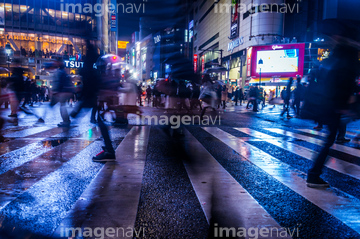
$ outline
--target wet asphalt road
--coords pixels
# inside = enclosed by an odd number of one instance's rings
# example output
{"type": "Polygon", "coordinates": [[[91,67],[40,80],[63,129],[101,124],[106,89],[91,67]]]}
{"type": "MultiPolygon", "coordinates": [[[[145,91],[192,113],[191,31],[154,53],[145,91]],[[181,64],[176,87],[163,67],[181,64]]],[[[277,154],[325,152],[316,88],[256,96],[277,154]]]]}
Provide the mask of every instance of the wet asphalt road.
{"type": "MultiPolygon", "coordinates": [[[[210,218],[206,211],[206,205],[211,204],[213,209],[233,206],[239,215],[247,206],[247,202],[233,201],[234,205],[228,205],[222,200],[207,202],[202,201],[202,195],[214,195],[218,192],[202,190],[201,185],[210,182],[200,180],[200,188],[196,183],[196,178],[188,172],[189,159],[208,152],[226,174],[220,177],[232,177],[256,203],[258,208],[266,212],[263,217],[272,219],[281,227],[295,233],[292,238],[360,238],[360,195],[359,191],[360,179],[360,145],[354,140],[331,150],[330,155],[334,158],[324,170],[323,178],[332,185],[328,190],[321,189],[311,190],[304,187],[307,172],[312,162],[308,155],[316,154],[322,148],[312,139],[325,140],[324,136],[302,130],[311,130],[315,123],[295,118],[282,120],[279,116],[280,107],[273,109],[266,108],[261,112],[255,113],[240,107],[229,106],[227,110],[219,110],[217,114],[221,120],[214,125],[191,125],[175,130],[165,126],[148,126],[149,135],[143,167],[139,196],[130,200],[138,200],[137,207],[130,208],[126,205],[118,204],[119,208],[124,207],[124,218],[130,219],[125,212],[132,211],[136,212],[127,234],[117,235],[119,237],[104,236],[103,238],[223,238],[227,236],[219,234],[219,225],[223,227],[232,226],[241,227],[245,225],[234,225],[219,211],[212,210],[210,218]],[[187,131],[202,145],[197,155],[189,155],[187,148],[190,142],[182,140],[187,131]],[[218,130],[216,134],[203,127],[211,127],[218,130]],[[139,236],[133,232],[140,228],[144,230],[139,236]],[[245,129],[262,133],[261,137],[245,129]],[[290,145],[278,145],[273,139],[290,145]],[[273,129],[284,130],[284,134],[273,129]],[[280,170],[278,177],[275,170],[280,170]]],[[[7,122],[2,132],[7,141],[0,144],[0,217],[1,225],[0,238],[60,238],[56,231],[61,232],[64,218],[72,218],[74,204],[82,200],[90,200],[83,195],[98,179],[107,164],[91,162],[91,158],[101,151],[102,142],[101,135],[97,126],[89,123],[89,111],[83,114],[84,118],[74,119],[70,129],[62,129],[55,126],[60,120],[59,110],[56,106],[47,116],[45,125],[33,127],[37,117],[20,114],[18,127],[7,122]]],[[[131,144],[132,138],[125,139],[137,123],[135,115],[130,115],[130,126],[123,128],[108,126],[115,148],[125,140],[131,144]]],[[[82,211],[88,220],[98,227],[104,226],[103,220],[112,221],[112,217],[118,215],[105,215],[100,219],[86,213],[90,208],[75,209],[82,211]]],[[[348,137],[353,139],[360,128],[358,121],[348,124],[348,137]]],[[[144,107],[144,115],[163,115],[165,110],[144,107]]],[[[260,229],[268,226],[248,218],[249,224],[260,229]]],[[[47,104],[33,108],[35,113],[41,115],[47,104]]],[[[204,164],[200,169],[199,176],[214,166],[204,164]]],[[[133,148],[142,147],[140,140],[134,140],[133,148]]],[[[117,152],[117,159],[121,168],[121,156],[126,152],[117,152]]],[[[285,238],[279,234],[260,238],[285,238]]],[[[92,237],[79,236],[76,238],[102,238],[93,233],[92,237]]],[[[10,111],[3,109],[2,115],[5,119],[10,111]]],[[[94,197],[107,197],[108,191],[94,197]]],[[[225,197],[232,197],[233,192],[224,193],[225,197]]],[[[125,190],[119,197],[129,197],[125,190]]],[[[236,238],[252,238],[249,233],[246,237],[238,236],[236,238]]],[[[77,221],[84,231],[85,224],[77,221]]],[[[96,208],[96,199],[92,206],[96,208]]]]}

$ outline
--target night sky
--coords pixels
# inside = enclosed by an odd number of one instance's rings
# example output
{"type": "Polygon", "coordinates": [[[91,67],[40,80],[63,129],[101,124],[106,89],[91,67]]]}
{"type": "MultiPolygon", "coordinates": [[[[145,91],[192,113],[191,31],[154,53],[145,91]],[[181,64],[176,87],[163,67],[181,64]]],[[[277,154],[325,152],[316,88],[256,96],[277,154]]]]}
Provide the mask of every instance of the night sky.
{"type": "Polygon", "coordinates": [[[165,24],[169,24],[176,14],[179,13],[179,5],[181,0],[118,0],[117,3],[121,4],[118,9],[118,31],[119,29],[118,36],[120,40],[131,40],[131,34],[135,31],[139,31],[139,17],[151,17],[157,21],[165,24]],[[129,7],[132,5],[133,8],[129,7]],[[133,13],[126,13],[131,12],[133,13]]]}

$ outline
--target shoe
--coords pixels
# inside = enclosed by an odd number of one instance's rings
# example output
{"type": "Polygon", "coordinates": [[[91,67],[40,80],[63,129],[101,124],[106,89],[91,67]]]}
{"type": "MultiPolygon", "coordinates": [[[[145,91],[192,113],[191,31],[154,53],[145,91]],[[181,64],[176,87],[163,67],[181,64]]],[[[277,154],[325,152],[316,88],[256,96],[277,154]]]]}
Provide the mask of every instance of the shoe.
{"type": "Polygon", "coordinates": [[[110,153],[105,151],[104,149],[103,151],[102,151],[94,157],[91,159],[95,162],[106,162],[115,161],[116,159],[115,154],[110,153]]]}
{"type": "Polygon", "coordinates": [[[288,115],[287,117],[288,119],[293,118],[292,116],[288,115]]]}
{"type": "Polygon", "coordinates": [[[57,125],[59,127],[69,127],[70,125],[70,121],[68,122],[62,122],[57,125]]]}
{"type": "Polygon", "coordinates": [[[329,187],[329,183],[328,183],[319,177],[313,180],[311,180],[307,179],[306,183],[308,187],[314,188],[325,187],[329,187]]]}
{"type": "Polygon", "coordinates": [[[36,125],[44,124],[46,122],[41,118],[39,118],[35,124],[36,125]]]}
{"type": "Polygon", "coordinates": [[[346,143],[351,141],[351,139],[344,138],[342,139],[337,139],[336,142],[337,144],[341,144],[346,143]]]}
{"type": "Polygon", "coordinates": [[[9,117],[17,117],[17,114],[11,114],[9,115],[7,116],[9,117]]]}
{"type": "Polygon", "coordinates": [[[324,128],[321,126],[316,126],[314,127],[313,128],[313,129],[318,130],[320,130],[324,128]]]}

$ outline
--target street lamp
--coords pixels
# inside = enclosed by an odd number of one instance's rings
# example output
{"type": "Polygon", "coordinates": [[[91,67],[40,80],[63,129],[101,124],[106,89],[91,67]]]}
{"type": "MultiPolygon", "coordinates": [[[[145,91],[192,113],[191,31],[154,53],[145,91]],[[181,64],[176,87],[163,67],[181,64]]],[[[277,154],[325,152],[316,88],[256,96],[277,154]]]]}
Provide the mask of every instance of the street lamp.
{"type": "Polygon", "coordinates": [[[258,64],[260,67],[260,74],[259,77],[260,75],[259,80],[259,85],[261,88],[261,65],[263,65],[263,60],[260,58],[258,62],[258,64]]]}

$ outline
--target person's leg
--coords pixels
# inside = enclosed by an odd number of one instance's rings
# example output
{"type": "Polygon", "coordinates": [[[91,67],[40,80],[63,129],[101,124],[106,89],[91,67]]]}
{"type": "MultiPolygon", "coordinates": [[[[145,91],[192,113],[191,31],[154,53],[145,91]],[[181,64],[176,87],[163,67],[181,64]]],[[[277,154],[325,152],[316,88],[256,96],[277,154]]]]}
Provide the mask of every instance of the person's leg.
{"type": "Polygon", "coordinates": [[[11,111],[10,115],[13,116],[17,115],[17,113],[19,105],[19,101],[15,94],[10,94],[9,98],[11,111]]]}
{"type": "Polygon", "coordinates": [[[112,144],[109,133],[107,127],[104,122],[103,119],[99,113],[97,118],[99,127],[104,140],[106,152],[107,152],[114,155],[115,153],[115,151],[112,145],[112,144]]]}
{"type": "Polygon", "coordinates": [[[253,101],[253,111],[256,112],[258,111],[258,103],[256,99],[254,100],[253,101]]]}
{"type": "Polygon", "coordinates": [[[209,107],[204,107],[201,112],[200,119],[202,120],[207,108],[209,107]]]}
{"type": "Polygon", "coordinates": [[[332,123],[328,125],[330,133],[328,135],[324,146],[318,155],[313,162],[313,164],[311,168],[308,172],[308,180],[309,182],[314,181],[316,181],[320,176],[322,172],[322,169],[325,163],[326,162],[330,147],[332,146],[335,140],[338,128],[339,128],[339,119],[335,119],[332,123]]]}
{"type": "Polygon", "coordinates": [[[286,108],[287,116],[288,117],[290,117],[290,103],[288,103],[286,108]]]}
{"type": "Polygon", "coordinates": [[[345,120],[340,120],[338,132],[337,140],[343,140],[345,139],[346,131],[346,124],[347,126],[346,122],[343,121],[345,120]]]}
{"type": "Polygon", "coordinates": [[[249,105],[251,101],[249,99],[246,107],[246,109],[249,109],[249,105]]]}
{"type": "Polygon", "coordinates": [[[68,112],[66,108],[66,101],[72,96],[68,93],[59,93],[60,109],[60,113],[64,123],[67,124],[71,123],[70,122],[69,116],[68,112]]]}

